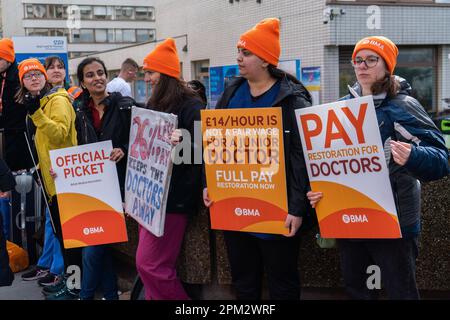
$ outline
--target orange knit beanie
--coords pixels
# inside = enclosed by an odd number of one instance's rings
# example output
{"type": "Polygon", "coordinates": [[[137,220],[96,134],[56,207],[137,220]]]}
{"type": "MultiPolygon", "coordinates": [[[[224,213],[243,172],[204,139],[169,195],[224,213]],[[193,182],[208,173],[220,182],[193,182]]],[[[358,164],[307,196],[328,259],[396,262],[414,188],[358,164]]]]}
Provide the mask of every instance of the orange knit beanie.
{"type": "Polygon", "coordinates": [[[144,58],[143,69],[148,70],[155,71],[176,78],[180,78],[180,64],[174,39],[168,38],[158,45],[144,58]]]}
{"type": "Polygon", "coordinates": [[[23,83],[23,76],[28,72],[33,70],[37,70],[43,73],[47,81],[48,77],[45,69],[38,59],[32,58],[31,58],[23,60],[18,66],[20,83],[23,83]]]}
{"type": "Polygon", "coordinates": [[[15,56],[14,45],[11,39],[7,38],[4,38],[0,40],[0,58],[1,58],[11,63],[15,61],[15,56]]]}
{"type": "Polygon", "coordinates": [[[381,36],[370,36],[372,37],[367,37],[361,40],[356,44],[353,52],[352,59],[353,61],[355,58],[357,53],[361,50],[366,49],[371,50],[375,52],[381,56],[384,60],[390,73],[393,74],[397,61],[398,53],[398,49],[396,45],[389,39],[385,37],[381,36]]]}
{"type": "Polygon", "coordinates": [[[268,18],[261,21],[248,31],[241,35],[240,39],[237,45],[238,48],[243,48],[248,50],[270,64],[276,66],[278,65],[281,50],[279,36],[279,19],[275,18],[268,18]]]}

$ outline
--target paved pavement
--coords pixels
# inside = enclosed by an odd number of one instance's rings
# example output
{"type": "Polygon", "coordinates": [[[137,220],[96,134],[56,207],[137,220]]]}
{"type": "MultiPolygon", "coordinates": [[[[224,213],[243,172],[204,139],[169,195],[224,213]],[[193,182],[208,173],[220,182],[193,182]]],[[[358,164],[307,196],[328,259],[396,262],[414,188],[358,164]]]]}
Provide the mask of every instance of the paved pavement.
{"type": "MultiPolygon", "coordinates": [[[[23,281],[21,277],[22,274],[28,271],[28,270],[15,274],[15,279],[12,286],[6,287],[0,287],[0,300],[45,300],[44,296],[41,292],[42,288],[37,284],[37,280],[31,281],[23,281]]],[[[125,292],[120,295],[120,300],[129,300],[129,292],[125,292]]],[[[96,297],[100,300],[101,296],[96,297]]]]}
{"type": "Polygon", "coordinates": [[[16,273],[14,282],[13,282],[12,286],[8,287],[0,287],[0,300],[44,300],[44,297],[41,292],[42,288],[37,285],[37,280],[33,281],[23,281],[20,276],[25,272],[16,273]]]}
{"type": "MultiPolygon", "coordinates": [[[[0,287],[0,300],[45,300],[41,292],[42,288],[38,286],[37,281],[23,281],[21,276],[25,271],[20,273],[15,274],[15,279],[12,286],[8,287],[0,287]]],[[[235,299],[231,286],[220,285],[216,284],[212,284],[204,286],[192,286],[187,288],[189,293],[191,293],[193,298],[201,299],[214,300],[220,299],[231,300],[235,299]]],[[[302,300],[345,300],[347,298],[342,288],[302,288],[302,300]]],[[[120,296],[120,300],[129,300],[131,285],[130,279],[135,277],[130,271],[122,269],[118,271],[119,284],[119,288],[124,291],[120,296]]],[[[438,291],[421,291],[421,297],[425,300],[450,300],[450,292],[438,291]]],[[[265,291],[263,299],[268,299],[268,295],[265,291]]],[[[97,295],[97,299],[101,300],[101,295],[97,295]]]]}

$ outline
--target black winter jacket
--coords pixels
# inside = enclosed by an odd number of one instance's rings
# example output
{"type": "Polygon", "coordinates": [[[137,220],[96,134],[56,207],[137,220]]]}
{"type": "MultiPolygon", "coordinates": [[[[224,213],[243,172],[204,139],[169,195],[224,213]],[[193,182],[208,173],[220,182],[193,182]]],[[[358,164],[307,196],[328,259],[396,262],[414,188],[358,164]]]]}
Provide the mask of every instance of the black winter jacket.
{"type": "MultiPolygon", "coordinates": [[[[287,184],[288,202],[288,211],[290,215],[305,217],[311,213],[311,209],[306,196],[309,186],[309,182],[299,133],[294,110],[311,106],[312,98],[308,91],[301,83],[297,84],[285,77],[281,79],[280,90],[276,99],[272,107],[281,107],[283,120],[285,163],[287,184]]],[[[246,79],[239,77],[232,80],[217,103],[216,108],[221,109],[226,107],[236,91],[239,87],[246,79]]]]}
{"type": "MultiPolygon", "coordinates": [[[[166,212],[169,213],[195,214],[197,211],[198,205],[201,201],[201,180],[202,164],[194,164],[194,152],[201,152],[201,146],[195,145],[194,136],[194,127],[195,121],[200,121],[200,110],[204,108],[204,105],[199,98],[188,97],[184,100],[177,114],[178,120],[178,129],[185,129],[189,131],[191,138],[191,164],[173,164],[167,203],[166,212]]],[[[196,133],[201,135],[201,132],[196,133]]]]}
{"type": "Polygon", "coordinates": [[[4,128],[5,141],[5,145],[4,149],[5,153],[4,158],[9,167],[13,172],[22,169],[28,169],[34,166],[30,156],[24,134],[26,131],[26,120],[27,112],[24,105],[15,102],[14,96],[20,90],[20,85],[16,61],[6,70],[5,76],[0,72],[0,89],[4,80],[5,82],[2,98],[3,109],[0,118],[0,128],[4,128]]]}
{"type": "Polygon", "coordinates": [[[133,98],[127,97],[123,97],[120,93],[114,92],[109,94],[102,102],[105,107],[105,111],[102,120],[101,129],[97,133],[93,125],[93,120],[92,113],[88,105],[89,101],[85,99],[80,99],[76,105],[76,125],[78,144],[81,145],[103,141],[112,140],[113,148],[121,148],[126,155],[117,164],[119,181],[122,197],[124,197],[124,186],[126,171],[129,137],[131,118],[131,106],[137,105],[133,98]]]}

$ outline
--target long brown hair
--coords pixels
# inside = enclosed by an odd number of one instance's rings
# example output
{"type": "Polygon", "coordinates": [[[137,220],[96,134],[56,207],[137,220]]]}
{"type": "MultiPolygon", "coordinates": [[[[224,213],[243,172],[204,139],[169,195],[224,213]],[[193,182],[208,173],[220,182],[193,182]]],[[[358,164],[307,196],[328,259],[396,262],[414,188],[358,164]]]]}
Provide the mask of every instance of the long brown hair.
{"type": "Polygon", "coordinates": [[[395,97],[400,89],[400,84],[398,80],[396,79],[394,75],[392,75],[388,72],[386,72],[384,78],[375,82],[372,86],[371,88],[372,92],[373,95],[377,95],[386,92],[388,97],[393,98],[391,97],[395,97]]]}
{"type": "Polygon", "coordinates": [[[187,86],[185,81],[160,73],[160,78],[157,85],[152,88],[152,93],[150,98],[147,103],[147,108],[157,111],[178,114],[180,108],[183,100],[187,97],[198,97],[194,90],[193,90],[187,86]]]}

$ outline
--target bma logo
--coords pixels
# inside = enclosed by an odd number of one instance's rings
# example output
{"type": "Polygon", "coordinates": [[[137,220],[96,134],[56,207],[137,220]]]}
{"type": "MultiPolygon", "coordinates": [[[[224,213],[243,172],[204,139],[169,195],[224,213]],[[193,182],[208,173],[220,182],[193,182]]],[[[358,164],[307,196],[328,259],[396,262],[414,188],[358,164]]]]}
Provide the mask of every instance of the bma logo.
{"type": "Polygon", "coordinates": [[[53,40],[53,45],[57,46],[58,45],[63,45],[64,43],[64,41],[62,40],[53,40]]]}
{"type": "Polygon", "coordinates": [[[87,236],[88,235],[100,233],[104,233],[104,229],[100,226],[98,227],[93,227],[87,228],[87,227],[83,229],[83,234],[87,236]]]}
{"type": "Polygon", "coordinates": [[[241,215],[248,216],[260,216],[258,209],[248,209],[236,208],[235,210],[235,214],[238,216],[243,216],[241,215]]]}
{"type": "Polygon", "coordinates": [[[32,65],[28,65],[24,67],[24,70],[25,74],[28,70],[32,70],[39,69],[39,66],[34,64],[32,65]]]}
{"type": "Polygon", "coordinates": [[[382,50],[384,50],[384,45],[380,43],[375,40],[371,40],[367,39],[363,41],[362,44],[365,45],[369,44],[370,45],[375,46],[381,49],[382,50]]]}
{"type": "Polygon", "coordinates": [[[354,223],[368,223],[368,219],[366,215],[350,215],[344,214],[342,217],[342,219],[345,224],[354,223]]]}
{"type": "Polygon", "coordinates": [[[246,41],[242,40],[239,40],[238,45],[238,47],[244,47],[245,49],[246,45],[246,41]]]}

